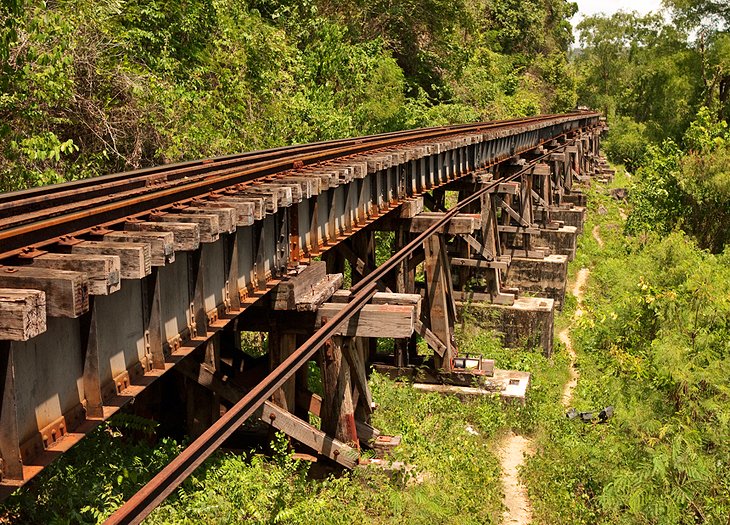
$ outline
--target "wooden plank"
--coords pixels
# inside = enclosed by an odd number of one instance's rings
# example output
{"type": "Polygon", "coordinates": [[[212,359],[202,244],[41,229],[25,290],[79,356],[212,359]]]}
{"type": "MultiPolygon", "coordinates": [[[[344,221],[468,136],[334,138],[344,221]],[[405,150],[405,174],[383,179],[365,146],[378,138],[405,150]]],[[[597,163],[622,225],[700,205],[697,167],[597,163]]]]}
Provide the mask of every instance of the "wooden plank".
{"type": "Polygon", "coordinates": [[[293,204],[293,200],[292,187],[287,185],[283,185],[268,183],[263,184],[258,184],[253,187],[262,187],[265,191],[270,190],[274,191],[277,196],[277,206],[281,208],[282,207],[288,207],[293,204]]]}
{"type": "Polygon", "coordinates": [[[319,356],[319,361],[322,378],[322,408],[320,416],[322,430],[336,439],[359,446],[355,424],[350,367],[343,360],[343,337],[335,336],[330,339],[320,351],[319,356]]]}
{"type": "Polygon", "coordinates": [[[208,365],[199,362],[190,357],[179,361],[175,364],[173,369],[196,382],[197,384],[206,388],[217,394],[223,399],[234,404],[240,400],[245,395],[245,391],[237,385],[225,380],[208,365]]]}
{"type": "Polygon", "coordinates": [[[201,201],[200,206],[204,208],[233,208],[235,213],[235,224],[237,227],[248,226],[252,225],[254,221],[255,203],[252,201],[240,200],[233,198],[223,197],[219,199],[208,201],[201,201]]]}
{"type": "MultiPolygon", "coordinates": [[[[297,348],[296,338],[295,334],[280,333],[280,331],[270,331],[268,335],[268,353],[270,370],[273,370],[286,360],[297,348]]],[[[283,385],[273,393],[270,399],[274,404],[286,410],[293,412],[295,411],[296,376],[285,381],[283,385]]]]}
{"type": "Polygon", "coordinates": [[[165,231],[156,232],[154,231],[121,231],[119,232],[112,232],[104,235],[103,240],[110,242],[121,242],[148,243],[150,246],[152,266],[162,266],[175,261],[175,249],[174,236],[173,232],[165,231]]]}
{"type": "Polygon", "coordinates": [[[287,279],[278,284],[274,294],[273,306],[275,310],[294,310],[301,297],[312,291],[313,287],[326,278],[326,263],[323,261],[315,261],[304,269],[298,274],[287,279]]]}
{"type": "Polygon", "coordinates": [[[549,206],[545,199],[541,197],[538,193],[533,190],[531,192],[532,198],[536,200],[540,205],[546,208],[550,207],[549,206]]]}
{"type": "Polygon", "coordinates": [[[519,224],[524,227],[528,227],[532,225],[526,220],[502,199],[498,195],[495,198],[500,208],[503,210],[513,219],[519,224]]]}
{"type": "Polygon", "coordinates": [[[425,269],[429,309],[427,316],[430,322],[430,329],[443,344],[446,348],[443,356],[435,356],[435,362],[436,368],[450,370],[453,349],[452,340],[453,321],[450,304],[451,300],[449,296],[451,273],[443,240],[440,235],[432,235],[424,242],[425,258],[425,269]]]}
{"type": "Polygon", "coordinates": [[[86,274],[89,281],[89,294],[94,295],[108,295],[119,290],[121,286],[121,265],[120,258],[115,255],[58,254],[50,253],[33,258],[32,267],[51,268],[81,272],[86,274]]]}
{"type": "Polygon", "coordinates": [[[254,221],[262,220],[266,214],[266,200],[262,197],[254,195],[246,196],[238,191],[234,193],[226,193],[221,196],[221,201],[229,203],[239,203],[249,205],[252,207],[252,213],[254,221]]]}
{"type": "Polygon", "coordinates": [[[342,350],[350,368],[351,376],[354,380],[355,385],[363,399],[363,402],[359,404],[364,408],[365,412],[369,414],[373,413],[373,401],[367,378],[366,367],[363,355],[356,349],[353,338],[346,338],[343,343],[342,350]]]}
{"type": "Polygon", "coordinates": [[[352,168],[353,174],[353,179],[364,179],[367,175],[367,171],[368,167],[366,162],[362,160],[357,160],[351,159],[349,162],[352,168]]]}
{"type": "Polygon", "coordinates": [[[417,320],[415,327],[415,331],[424,339],[430,348],[436,352],[439,356],[443,357],[448,349],[446,345],[440,340],[438,336],[431,331],[421,320],[417,320]]]}
{"type": "Polygon", "coordinates": [[[77,318],[89,309],[88,282],[85,273],[45,268],[36,268],[28,266],[20,267],[8,267],[2,266],[0,270],[0,288],[41,290],[45,292],[46,302],[46,316],[51,317],[62,317],[77,318]]]}
{"type": "Polygon", "coordinates": [[[539,228],[518,226],[498,225],[497,228],[499,232],[514,233],[537,235],[541,234],[541,229],[539,228]]]}
{"type": "Polygon", "coordinates": [[[24,480],[23,465],[20,448],[20,439],[18,425],[18,411],[16,397],[16,381],[12,342],[0,340],[0,459],[0,481],[17,480],[24,480]]]}
{"type": "Polygon", "coordinates": [[[200,226],[196,223],[172,222],[141,222],[132,221],[125,223],[124,228],[127,231],[156,232],[173,233],[173,245],[174,251],[193,251],[198,249],[201,241],[200,234],[200,226]]]}
{"type": "Polygon", "coordinates": [[[270,183],[257,183],[242,187],[239,195],[248,197],[265,198],[265,212],[269,215],[277,212],[279,207],[287,207],[292,205],[292,191],[291,187],[270,183]]]}
{"type": "Polygon", "coordinates": [[[478,292],[472,292],[456,291],[454,295],[456,301],[463,302],[481,302],[510,305],[514,304],[515,299],[515,295],[504,293],[494,294],[478,292]]]}
{"type": "MultiPolygon", "coordinates": [[[[437,233],[446,233],[451,235],[462,234],[469,234],[476,230],[481,228],[481,214],[471,214],[459,213],[450,220],[448,225],[439,229],[437,233]]],[[[434,225],[438,221],[442,220],[445,213],[437,212],[424,212],[411,219],[405,220],[408,228],[411,233],[421,233],[434,225]]]]}
{"type": "Polygon", "coordinates": [[[218,216],[219,224],[219,233],[232,233],[236,230],[237,214],[236,209],[232,207],[210,206],[202,204],[188,207],[179,210],[183,213],[206,214],[213,214],[218,216]]]}
{"type": "Polygon", "coordinates": [[[519,193],[519,183],[513,182],[508,182],[504,183],[499,183],[495,186],[487,190],[488,193],[505,194],[515,195],[519,193]]]}
{"type": "Polygon", "coordinates": [[[450,258],[451,266],[478,268],[507,270],[509,266],[507,262],[494,260],[490,261],[474,259],[460,258],[450,258]]]}
{"type": "Polygon", "coordinates": [[[121,264],[121,269],[120,274],[122,279],[141,279],[151,273],[151,249],[149,243],[131,243],[100,241],[84,241],[71,247],[72,254],[84,254],[113,255],[119,257],[121,264]]]}
{"type": "Polygon", "coordinates": [[[324,279],[312,287],[311,291],[302,295],[297,298],[296,311],[306,311],[315,312],[322,304],[330,299],[335,291],[341,287],[343,282],[343,274],[339,273],[326,275],[324,279]]]}
{"type": "Polygon", "coordinates": [[[295,176],[287,176],[279,179],[300,184],[302,191],[302,199],[308,199],[319,194],[320,192],[320,181],[319,177],[310,177],[298,174],[295,176]]]}
{"type": "Polygon", "coordinates": [[[83,372],[83,386],[86,418],[103,419],[104,415],[102,387],[102,381],[100,373],[98,326],[98,317],[95,297],[90,297],[90,310],[80,318],[79,327],[81,350],[84,357],[83,372]]]}
{"type": "Polygon", "coordinates": [[[347,163],[338,162],[327,166],[332,169],[336,176],[340,185],[345,184],[352,182],[354,177],[352,168],[347,163]]]}
{"type": "Polygon", "coordinates": [[[215,242],[219,239],[219,235],[221,231],[218,215],[209,213],[193,213],[189,214],[181,213],[167,213],[163,215],[151,215],[150,220],[154,222],[175,223],[194,223],[199,225],[200,231],[200,242],[207,243],[215,242]]]}
{"type": "MultiPolygon", "coordinates": [[[[398,293],[388,292],[377,292],[370,301],[370,304],[385,305],[409,305],[419,307],[421,303],[422,297],[417,294],[398,293]]],[[[351,295],[350,290],[337,290],[332,296],[330,301],[334,303],[347,303],[351,295]]]]}
{"type": "Polygon", "coordinates": [[[325,189],[334,188],[339,187],[339,178],[337,174],[334,170],[326,168],[313,172],[320,177],[323,184],[326,184],[325,189]]]}
{"type": "MultiPolygon", "coordinates": [[[[332,438],[281,408],[267,400],[262,408],[256,414],[261,420],[311,448],[321,454],[347,467],[351,468],[356,465],[359,455],[358,451],[332,438]]],[[[246,392],[236,385],[224,380],[208,366],[189,359],[184,359],[177,363],[174,369],[201,385],[216,393],[223,399],[231,403],[237,403],[246,392]]]]}
{"type": "MultiPolygon", "coordinates": [[[[369,304],[364,306],[360,312],[352,316],[348,321],[335,332],[339,335],[354,337],[384,337],[401,338],[410,337],[414,330],[416,318],[416,308],[412,305],[379,305],[369,304]]],[[[321,326],[323,318],[331,318],[344,307],[344,303],[325,303],[318,309],[315,327],[321,326]]]]}
{"type": "Polygon", "coordinates": [[[400,210],[399,214],[400,218],[413,218],[420,214],[424,211],[424,198],[420,196],[418,197],[408,199],[400,206],[400,210]]]}
{"type": "Polygon", "coordinates": [[[283,196],[279,202],[281,207],[286,207],[288,205],[282,204],[290,194],[289,201],[289,205],[295,204],[301,202],[304,196],[301,185],[295,181],[289,182],[285,179],[276,179],[276,182],[269,184],[270,187],[284,190],[283,196]]]}
{"type": "Polygon", "coordinates": [[[246,187],[246,189],[238,194],[241,197],[261,199],[263,203],[262,210],[262,214],[263,216],[276,213],[278,210],[278,192],[271,190],[265,191],[262,189],[255,190],[250,187],[246,187]]]}
{"type": "Polygon", "coordinates": [[[40,290],[24,289],[0,289],[0,340],[11,341],[26,341],[46,331],[46,297],[44,292],[40,290]]]}
{"type": "Polygon", "coordinates": [[[296,440],[304,444],[318,453],[331,459],[339,464],[348,468],[353,468],[357,465],[359,457],[358,450],[345,444],[338,440],[331,437],[288,412],[276,406],[272,403],[266,402],[259,417],[263,421],[296,440]]]}
{"type": "Polygon", "coordinates": [[[475,238],[472,235],[467,234],[461,236],[467,243],[471,248],[475,250],[476,254],[482,257],[487,260],[492,260],[495,258],[495,254],[485,247],[475,238]]]}
{"type": "Polygon", "coordinates": [[[550,165],[546,163],[539,163],[534,165],[530,172],[532,175],[539,176],[550,176],[551,172],[550,165]]]}
{"type": "MultiPolygon", "coordinates": [[[[322,398],[317,394],[312,393],[305,389],[298,388],[296,394],[296,407],[303,412],[309,412],[319,417],[321,413],[322,398]]],[[[381,432],[367,423],[357,419],[355,421],[358,438],[363,445],[368,445],[380,436],[381,432]]]]}

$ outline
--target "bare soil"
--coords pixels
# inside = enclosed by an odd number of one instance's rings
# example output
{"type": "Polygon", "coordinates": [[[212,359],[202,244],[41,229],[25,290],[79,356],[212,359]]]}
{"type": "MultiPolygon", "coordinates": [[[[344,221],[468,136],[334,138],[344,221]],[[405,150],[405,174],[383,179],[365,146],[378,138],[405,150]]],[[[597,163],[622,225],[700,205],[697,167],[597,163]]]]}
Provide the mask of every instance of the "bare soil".
{"type": "Polygon", "coordinates": [[[593,229],[592,230],[592,235],[593,237],[596,241],[600,248],[604,248],[604,243],[601,237],[600,236],[600,230],[599,225],[595,225],[593,229]]]}
{"type": "MultiPolygon", "coordinates": [[[[510,432],[502,440],[498,446],[498,456],[502,470],[502,480],[504,495],[504,502],[506,509],[503,514],[503,523],[513,525],[529,525],[532,521],[532,509],[526,488],[520,479],[519,470],[525,459],[534,452],[533,443],[529,438],[510,432]]],[[[576,355],[569,334],[569,328],[565,328],[559,335],[560,340],[565,344],[571,360],[569,381],[565,384],[562,395],[562,404],[567,407],[571,403],[574,389],[577,385],[579,374],[575,367],[576,355]]],[[[578,302],[578,306],[574,314],[574,320],[583,315],[582,306],[584,287],[590,272],[586,267],[579,271],[575,282],[572,291],[578,302]]],[[[592,232],[597,236],[597,226],[592,232]]],[[[598,238],[600,246],[603,243],[598,238]]]]}
{"type": "Polygon", "coordinates": [[[525,456],[533,453],[532,443],[530,439],[510,432],[502,441],[498,448],[498,455],[502,469],[502,480],[506,509],[503,514],[503,524],[529,525],[532,521],[532,509],[525,486],[522,482],[519,475],[519,468],[523,464],[525,456]]]}

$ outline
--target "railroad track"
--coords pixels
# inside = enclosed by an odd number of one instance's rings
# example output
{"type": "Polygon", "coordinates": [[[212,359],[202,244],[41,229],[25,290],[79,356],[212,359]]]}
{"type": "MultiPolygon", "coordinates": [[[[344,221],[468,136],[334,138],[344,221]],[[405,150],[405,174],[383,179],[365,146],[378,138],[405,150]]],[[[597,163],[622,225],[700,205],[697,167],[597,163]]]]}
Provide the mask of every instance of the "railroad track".
{"type": "MultiPolygon", "coordinates": [[[[269,398],[332,338],[338,328],[364,307],[382,285],[382,279],[422,246],[423,242],[447,225],[458,214],[466,209],[499,184],[517,180],[526,172],[550,154],[545,154],[535,158],[525,167],[508,176],[494,181],[460,202],[444,214],[443,218],[420,234],[375,270],[350,288],[350,296],[348,304],[328,321],[257,385],[139,491],[106,521],[107,525],[127,525],[139,523],[147,516],[189,476],[269,398]]],[[[541,121],[545,119],[521,119],[518,123],[541,121]]]]}
{"type": "MultiPolygon", "coordinates": [[[[0,435],[0,453],[7,450],[23,458],[15,463],[15,478],[0,481],[10,487],[19,486],[41,469],[27,466],[47,463],[55,446],[65,447],[63,439],[56,442],[55,430],[62,420],[62,439],[66,432],[93,426],[136,396],[123,393],[132,385],[137,391],[197,349],[205,346],[218,331],[231,328],[239,314],[266,294],[271,284],[299,262],[300,250],[312,255],[328,250],[363,228],[372,228],[373,222],[414,197],[504,161],[528,152],[528,164],[481,186],[438,219],[351,288],[347,304],[319,328],[114,515],[108,523],[139,523],[328,341],[384,287],[384,277],[423,248],[424,242],[497,186],[514,181],[553,152],[565,149],[599,126],[597,113],[580,112],[566,115],[546,115],[513,120],[422,129],[274,149],[157,167],[0,195],[0,267],[10,274],[39,258],[76,252],[71,247],[86,241],[126,236],[151,249],[134,225],[141,223],[173,239],[181,260],[158,259],[146,270],[124,277],[127,295],[120,299],[100,298],[84,307],[64,304],[64,314],[55,316],[54,326],[82,336],[78,341],[72,336],[58,345],[51,336],[35,344],[37,355],[68,355],[67,362],[83,361],[83,370],[62,371],[72,395],[53,417],[37,422],[18,409],[20,428],[9,439],[0,435]],[[237,217],[226,231],[217,219],[237,210],[243,199],[257,217],[237,217]],[[110,368],[123,344],[138,346],[141,340],[146,347],[144,361],[136,353],[110,368]],[[183,231],[181,222],[195,222],[197,241],[186,246],[171,230],[183,231]],[[99,343],[120,335],[113,327],[130,321],[129,338],[108,348],[99,343]],[[83,421],[90,401],[85,388],[90,388],[101,415],[83,421]],[[104,369],[86,362],[90,346],[104,369]],[[45,441],[39,446],[36,432],[27,430],[35,425],[45,441]],[[80,423],[74,422],[71,413],[81,414],[80,423]],[[110,382],[118,397],[106,391],[110,382]],[[207,231],[215,218],[215,232],[207,231]],[[190,221],[180,214],[187,209],[190,221]],[[84,393],[75,387],[82,381],[84,393]],[[316,179],[316,192],[309,184],[316,179]]],[[[29,414],[57,390],[25,392],[27,383],[18,382],[18,396],[29,414]]],[[[33,357],[20,342],[15,357],[20,361],[33,357]]],[[[13,354],[15,347],[0,340],[0,357],[13,354]]],[[[86,430],[79,430],[73,439],[78,440],[86,430]]]]}
{"type": "Polygon", "coordinates": [[[268,150],[145,169],[0,195],[0,260],[30,252],[30,248],[43,249],[56,244],[64,238],[89,234],[95,229],[109,228],[126,220],[138,218],[153,211],[164,211],[175,205],[184,205],[195,199],[211,198],[234,186],[244,189],[257,183],[274,181],[287,172],[294,176],[317,164],[409,144],[457,137],[461,135],[509,129],[566,118],[560,115],[543,115],[536,117],[472,124],[421,129],[268,150]]]}

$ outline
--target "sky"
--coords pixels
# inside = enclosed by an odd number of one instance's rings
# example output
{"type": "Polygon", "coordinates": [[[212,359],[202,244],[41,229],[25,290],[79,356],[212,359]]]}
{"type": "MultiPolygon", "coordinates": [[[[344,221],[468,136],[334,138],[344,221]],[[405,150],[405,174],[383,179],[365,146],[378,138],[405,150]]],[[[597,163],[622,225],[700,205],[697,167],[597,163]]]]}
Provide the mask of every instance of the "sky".
{"type": "Polygon", "coordinates": [[[620,10],[629,11],[637,11],[642,14],[657,10],[661,7],[661,0],[575,0],[580,8],[578,12],[571,21],[574,26],[586,15],[591,15],[599,13],[612,14],[620,10]]]}

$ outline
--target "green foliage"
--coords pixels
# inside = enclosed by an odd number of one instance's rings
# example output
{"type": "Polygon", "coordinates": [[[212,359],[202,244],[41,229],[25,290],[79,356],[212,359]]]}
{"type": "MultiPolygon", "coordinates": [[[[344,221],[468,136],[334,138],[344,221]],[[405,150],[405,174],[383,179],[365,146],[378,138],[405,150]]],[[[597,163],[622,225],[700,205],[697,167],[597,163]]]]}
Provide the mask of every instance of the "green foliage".
{"type": "Polygon", "coordinates": [[[603,216],[594,216],[604,237],[612,225],[614,234],[595,258],[588,293],[583,306],[584,314],[573,331],[581,375],[574,402],[578,410],[592,410],[613,404],[616,415],[604,425],[585,425],[559,417],[547,423],[539,440],[539,452],[528,464],[529,489],[538,520],[543,523],[655,523],[660,524],[725,523],[730,512],[727,456],[730,413],[727,407],[728,384],[724,372],[730,353],[728,342],[730,303],[730,268],[727,255],[711,255],[700,250],[686,235],[674,232],[665,237],[647,236],[641,239],[619,236],[616,202],[599,196],[602,206],[608,208],[603,216]]]}
{"type": "Polygon", "coordinates": [[[277,146],[408,128],[519,116],[571,108],[575,100],[573,79],[565,60],[573,4],[564,1],[496,3],[400,0],[396,2],[349,1],[336,4],[313,0],[302,2],[257,1],[248,4],[227,0],[192,0],[187,2],[122,0],[108,2],[68,1],[28,4],[4,1],[0,17],[0,57],[2,64],[0,99],[0,190],[7,191],[155,164],[277,146]]]}
{"type": "Polygon", "coordinates": [[[62,459],[50,465],[39,476],[32,495],[18,491],[0,506],[0,522],[59,524],[70,523],[91,524],[100,523],[182,450],[181,445],[167,438],[154,442],[156,423],[145,419],[126,414],[119,414],[86,437],[82,446],[77,446],[65,454],[62,459]]]}
{"type": "Polygon", "coordinates": [[[613,126],[613,118],[628,117],[646,126],[644,135],[654,144],[670,138],[678,143],[702,106],[708,107],[716,119],[730,119],[730,35],[727,30],[730,13],[724,2],[709,0],[669,0],[663,4],[670,9],[671,18],[659,12],[641,16],[634,12],[619,12],[611,16],[600,15],[587,17],[578,25],[581,47],[573,53],[575,65],[579,72],[578,95],[580,104],[603,110],[613,126]]]}
{"type": "Polygon", "coordinates": [[[603,143],[603,148],[607,156],[610,161],[619,164],[624,164],[626,168],[632,171],[637,169],[644,159],[649,143],[646,134],[646,126],[627,117],[617,117],[611,124],[608,137],[603,143]]]}
{"type": "Polygon", "coordinates": [[[714,120],[707,109],[703,108],[685,135],[684,141],[690,151],[684,154],[672,141],[667,141],[661,147],[649,146],[643,165],[638,172],[638,180],[629,194],[634,208],[627,224],[627,232],[653,231],[664,234],[676,228],[681,228],[695,238],[701,247],[720,253],[730,240],[730,235],[725,226],[730,214],[730,133],[726,122],[714,120]]]}
{"type": "Polygon", "coordinates": [[[730,129],[726,120],[716,120],[711,114],[708,108],[704,107],[699,110],[695,120],[692,122],[684,136],[684,143],[686,147],[690,152],[701,153],[711,152],[726,147],[730,144],[730,129]]]}

